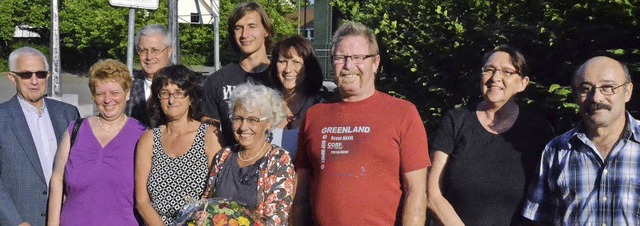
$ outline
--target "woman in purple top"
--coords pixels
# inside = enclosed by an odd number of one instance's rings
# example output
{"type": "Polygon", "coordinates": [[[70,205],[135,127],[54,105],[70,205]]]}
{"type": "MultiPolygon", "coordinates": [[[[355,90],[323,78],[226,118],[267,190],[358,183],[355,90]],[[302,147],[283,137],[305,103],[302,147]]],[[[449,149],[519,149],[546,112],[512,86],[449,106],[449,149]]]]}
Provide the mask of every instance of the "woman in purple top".
{"type": "Polygon", "coordinates": [[[64,136],[55,160],[53,174],[51,180],[48,213],[48,225],[138,225],[134,212],[134,152],[137,141],[146,129],[140,122],[125,115],[124,111],[132,82],[126,65],[114,60],[106,60],[98,62],[91,67],[90,72],[89,87],[96,106],[99,112],[98,116],[91,116],[84,119],[78,131],[74,144],[70,147],[70,135],[76,122],[72,122],[64,136]]]}

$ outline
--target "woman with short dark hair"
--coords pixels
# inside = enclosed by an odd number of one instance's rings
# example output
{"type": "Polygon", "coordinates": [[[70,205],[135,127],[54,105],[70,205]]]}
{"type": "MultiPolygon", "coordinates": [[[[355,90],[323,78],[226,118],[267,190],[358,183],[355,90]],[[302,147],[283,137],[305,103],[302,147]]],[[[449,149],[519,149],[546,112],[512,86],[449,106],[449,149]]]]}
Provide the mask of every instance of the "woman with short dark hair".
{"type": "Polygon", "coordinates": [[[521,225],[526,221],[520,214],[520,208],[527,186],[535,171],[545,144],[554,136],[551,128],[545,119],[528,113],[522,110],[515,101],[516,95],[524,90],[529,82],[528,71],[525,59],[519,51],[509,46],[501,46],[484,55],[480,75],[480,84],[483,100],[476,105],[451,110],[442,118],[439,129],[429,137],[432,165],[428,179],[429,208],[434,212],[440,222],[445,225],[521,225]]]}

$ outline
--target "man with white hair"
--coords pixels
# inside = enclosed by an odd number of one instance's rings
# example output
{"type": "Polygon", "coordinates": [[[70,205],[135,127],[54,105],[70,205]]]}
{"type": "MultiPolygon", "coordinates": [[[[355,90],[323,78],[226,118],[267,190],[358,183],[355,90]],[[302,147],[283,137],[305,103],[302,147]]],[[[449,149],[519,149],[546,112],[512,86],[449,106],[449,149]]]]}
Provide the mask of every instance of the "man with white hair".
{"type": "Polygon", "coordinates": [[[125,113],[141,122],[146,126],[151,128],[151,123],[146,110],[146,104],[151,92],[151,84],[154,76],[162,69],[170,65],[170,58],[172,51],[171,43],[173,38],[170,32],[163,26],[156,24],[150,24],[145,26],[137,32],[135,39],[135,45],[139,58],[142,71],[134,71],[133,75],[134,79],[132,84],[130,96],[126,106],[125,113]]]}
{"type": "Polygon", "coordinates": [[[9,57],[9,66],[8,79],[16,85],[17,94],[10,100],[0,104],[0,130],[3,134],[0,138],[0,225],[45,225],[48,194],[48,185],[52,173],[54,157],[58,146],[70,122],[79,117],[77,108],[69,104],[54,100],[45,98],[46,86],[50,75],[48,71],[49,67],[45,56],[39,51],[30,47],[22,47],[12,52],[9,57]]]}

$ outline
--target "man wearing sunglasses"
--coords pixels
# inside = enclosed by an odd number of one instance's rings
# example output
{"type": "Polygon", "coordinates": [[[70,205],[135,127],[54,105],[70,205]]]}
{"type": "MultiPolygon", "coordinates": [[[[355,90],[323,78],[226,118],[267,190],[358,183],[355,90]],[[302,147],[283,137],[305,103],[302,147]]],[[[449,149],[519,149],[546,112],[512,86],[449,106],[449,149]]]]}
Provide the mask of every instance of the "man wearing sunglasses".
{"type": "Polygon", "coordinates": [[[137,32],[135,39],[135,45],[139,58],[142,71],[134,71],[134,78],[131,89],[130,98],[127,103],[125,113],[146,125],[147,127],[151,127],[151,123],[146,110],[147,100],[152,92],[150,88],[154,75],[161,69],[170,65],[170,58],[172,51],[171,43],[172,41],[172,34],[164,27],[157,24],[150,24],[145,26],[137,32]]]}
{"type": "Polygon", "coordinates": [[[72,105],[45,98],[46,84],[49,78],[48,65],[46,58],[41,52],[30,47],[22,47],[12,52],[9,57],[9,68],[8,77],[16,86],[17,94],[10,100],[0,104],[0,130],[2,134],[0,138],[0,225],[45,225],[48,193],[48,184],[51,176],[54,158],[58,146],[70,122],[79,117],[78,109],[72,105]]]}
{"type": "Polygon", "coordinates": [[[640,225],[640,144],[640,121],[634,119],[624,106],[631,98],[633,87],[628,69],[624,64],[613,59],[601,56],[590,59],[577,69],[572,80],[572,91],[579,107],[582,120],[575,128],[550,141],[543,152],[538,175],[534,179],[528,192],[523,208],[523,215],[532,220],[542,223],[557,225],[640,225]]]}

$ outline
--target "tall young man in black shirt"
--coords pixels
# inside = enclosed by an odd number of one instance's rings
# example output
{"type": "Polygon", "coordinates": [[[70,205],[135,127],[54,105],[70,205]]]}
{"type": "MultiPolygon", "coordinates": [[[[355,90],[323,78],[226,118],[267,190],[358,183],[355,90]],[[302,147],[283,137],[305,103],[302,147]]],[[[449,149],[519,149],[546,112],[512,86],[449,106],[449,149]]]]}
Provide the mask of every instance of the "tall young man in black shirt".
{"type": "Polygon", "coordinates": [[[269,86],[268,74],[269,60],[267,52],[270,47],[273,34],[273,29],[269,19],[264,9],[259,3],[253,2],[239,4],[228,18],[227,39],[230,46],[239,56],[239,61],[228,64],[208,77],[203,84],[205,96],[203,107],[204,114],[203,121],[215,124],[220,124],[226,144],[236,144],[231,127],[231,123],[229,119],[230,110],[227,103],[230,94],[237,85],[251,80],[256,83],[260,83],[269,86]]]}

